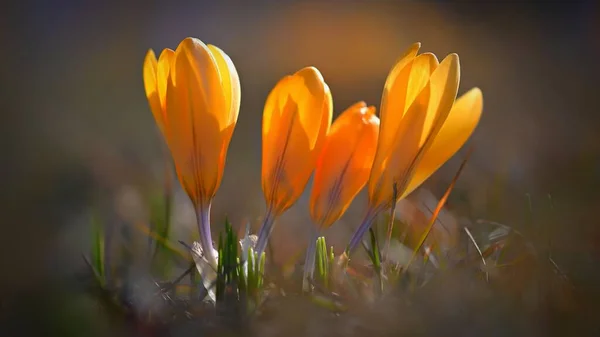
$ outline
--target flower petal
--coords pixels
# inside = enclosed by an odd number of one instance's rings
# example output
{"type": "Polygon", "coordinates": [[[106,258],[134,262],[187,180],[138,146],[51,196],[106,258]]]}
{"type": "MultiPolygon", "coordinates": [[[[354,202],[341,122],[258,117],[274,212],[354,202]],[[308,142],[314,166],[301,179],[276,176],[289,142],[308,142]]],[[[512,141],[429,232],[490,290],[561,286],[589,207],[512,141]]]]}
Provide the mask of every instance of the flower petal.
{"type": "Polygon", "coordinates": [[[453,53],[447,56],[433,72],[430,79],[431,89],[431,93],[424,130],[421,141],[422,145],[428,137],[434,138],[446,119],[453,105],[457,95],[460,78],[460,67],[458,55],[453,53]]]}
{"type": "MultiPolygon", "coordinates": [[[[188,71],[185,76],[192,82],[198,91],[193,91],[194,96],[203,96],[193,100],[198,104],[196,108],[204,113],[211,113],[219,123],[220,130],[228,128],[230,119],[225,102],[225,97],[221,81],[221,75],[218,68],[216,59],[206,45],[198,39],[194,38],[186,38],[180,44],[177,51],[182,55],[177,58],[185,58],[187,61],[183,63],[189,64],[188,71]]],[[[176,76],[179,77],[179,69],[176,76]]],[[[177,84],[178,78],[175,79],[177,84]]],[[[178,64],[181,61],[177,60],[178,64]]]]}
{"type": "Polygon", "coordinates": [[[166,111],[166,100],[167,82],[171,66],[174,61],[175,57],[175,52],[169,48],[163,50],[163,51],[159,57],[157,67],[157,73],[156,77],[157,85],[157,90],[163,116],[163,123],[168,123],[165,113],[166,111]]]}
{"type": "Polygon", "coordinates": [[[418,187],[462,147],[472,134],[480,119],[483,107],[483,99],[481,90],[478,88],[474,88],[457,99],[448,116],[428,151],[424,154],[416,169],[411,181],[404,194],[408,195],[418,187]]]}
{"type": "Polygon", "coordinates": [[[308,138],[311,150],[315,147],[317,142],[323,134],[319,131],[321,128],[321,123],[323,115],[328,110],[323,108],[326,98],[326,92],[324,80],[320,72],[314,67],[305,67],[294,74],[289,83],[289,93],[294,101],[298,104],[299,120],[301,126],[305,131],[308,138]]]}
{"type": "Polygon", "coordinates": [[[229,124],[236,124],[239,112],[241,96],[240,83],[239,77],[235,67],[229,56],[216,46],[212,45],[208,45],[208,47],[216,61],[222,82],[222,87],[225,99],[226,110],[229,114],[229,124]]]}
{"type": "Polygon", "coordinates": [[[427,152],[440,129],[443,125],[455,101],[459,83],[460,73],[459,59],[457,54],[450,54],[444,59],[431,75],[430,82],[430,94],[428,108],[422,126],[421,136],[419,142],[419,149],[417,153],[404,176],[400,182],[399,191],[398,191],[400,199],[407,195],[406,190],[422,158],[427,152]]]}
{"type": "Polygon", "coordinates": [[[307,67],[290,76],[285,77],[277,84],[268,97],[263,115],[263,147],[262,180],[263,191],[268,205],[278,214],[290,207],[300,196],[314,168],[320,150],[331,122],[332,106],[331,95],[319,71],[313,67],[307,67]]]}
{"type": "Polygon", "coordinates": [[[167,93],[167,115],[169,123],[169,138],[168,142],[182,185],[190,197],[195,203],[212,198],[220,184],[224,168],[226,152],[233,129],[233,124],[222,129],[223,102],[221,86],[216,67],[208,50],[199,40],[188,38],[182,42],[175,52],[175,61],[169,77],[167,93]],[[202,62],[209,62],[208,66],[202,62]]]}
{"type": "Polygon", "coordinates": [[[315,172],[310,200],[310,212],[313,220],[319,227],[329,227],[344,213],[356,195],[366,184],[375,154],[379,129],[379,120],[375,115],[375,108],[366,106],[365,102],[359,102],[346,110],[338,117],[331,128],[319,157],[315,172]]]}
{"type": "Polygon", "coordinates": [[[164,129],[164,119],[157,87],[157,60],[154,51],[150,48],[145,57],[143,67],[143,77],[145,92],[156,123],[162,133],[164,129]]]}
{"type": "Polygon", "coordinates": [[[385,83],[381,101],[380,110],[381,129],[380,132],[379,147],[383,149],[388,149],[393,140],[393,136],[395,133],[405,112],[407,89],[412,67],[412,63],[416,56],[421,44],[415,43],[409,47],[396,63],[390,72],[385,83]]]}
{"type": "MultiPolygon", "coordinates": [[[[395,183],[397,188],[402,189],[408,179],[411,169],[419,152],[423,133],[429,131],[425,129],[430,99],[430,76],[435,71],[437,64],[437,58],[432,53],[424,53],[413,60],[410,73],[406,83],[407,98],[406,103],[410,105],[406,108],[406,112],[392,135],[387,135],[388,144],[384,145],[380,144],[378,148],[369,182],[369,193],[371,206],[378,206],[389,202],[393,196],[393,188],[395,183]]],[[[380,140],[384,135],[380,133],[380,140]]]]}

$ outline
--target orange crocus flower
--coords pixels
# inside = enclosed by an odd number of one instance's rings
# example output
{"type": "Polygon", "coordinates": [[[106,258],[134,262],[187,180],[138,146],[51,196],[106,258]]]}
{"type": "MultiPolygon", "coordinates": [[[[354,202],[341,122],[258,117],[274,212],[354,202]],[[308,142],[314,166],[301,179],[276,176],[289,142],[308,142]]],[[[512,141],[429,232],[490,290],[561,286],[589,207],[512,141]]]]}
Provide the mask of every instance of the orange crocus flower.
{"type": "Polygon", "coordinates": [[[346,110],[335,120],[328,135],[316,166],[310,200],[310,212],[312,220],[321,230],[330,226],[341,217],[360,190],[364,187],[368,180],[375,155],[379,131],[380,120],[375,114],[375,107],[371,106],[367,107],[363,101],[353,105],[346,110]]]}
{"type": "Polygon", "coordinates": [[[316,226],[311,236],[306,254],[304,273],[304,291],[310,289],[307,279],[313,277],[316,242],[321,230],[329,227],[342,216],[354,198],[365,185],[369,177],[376,151],[380,120],[375,114],[375,107],[371,106],[367,107],[366,102],[358,102],[347,109],[335,120],[327,137],[322,151],[317,162],[310,199],[310,211],[311,217],[316,226]]]}
{"type": "Polygon", "coordinates": [[[292,75],[285,77],[279,81],[268,96],[263,113],[262,142],[262,187],[267,206],[267,212],[262,226],[259,232],[256,246],[256,250],[260,255],[265,249],[276,218],[295,203],[302,193],[314,169],[315,165],[331,123],[332,115],[332,100],[330,90],[319,71],[313,67],[306,67],[292,75]]]}
{"type": "Polygon", "coordinates": [[[210,208],[212,199],[221,183],[227,150],[238,117],[240,102],[240,85],[237,72],[231,59],[220,49],[212,45],[206,45],[196,38],[186,38],[179,45],[176,50],[164,49],[157,61],[153,51],[149,50],[144,61],[143,75],[146,94],[156,122],[170,150],[180,183],[194,204],[197,216],[201,242],[208,261],[216,266],[216,258],[213,249],[210,228],[210,208]]]}
{"type": "Polygon", "coordinates": [[[458,151],[471,135],[479,121],[483,105],[482,92],[477,88],[472,89],[455,101],[460,79],[459,59],[457,54],[450,54],[440,63],[432,52],[417,55],[421,43],[414,43],[404,54],[392,69],[385,83],[380,110],[381,126],[377,151],[368,183],[369,195],[369,209],[365,218],[351,240],[346,250],[347,254],[355,248],[378,214],[390,208],[393,201],[402,199],[419,186],[453,155],[458,151]]]}

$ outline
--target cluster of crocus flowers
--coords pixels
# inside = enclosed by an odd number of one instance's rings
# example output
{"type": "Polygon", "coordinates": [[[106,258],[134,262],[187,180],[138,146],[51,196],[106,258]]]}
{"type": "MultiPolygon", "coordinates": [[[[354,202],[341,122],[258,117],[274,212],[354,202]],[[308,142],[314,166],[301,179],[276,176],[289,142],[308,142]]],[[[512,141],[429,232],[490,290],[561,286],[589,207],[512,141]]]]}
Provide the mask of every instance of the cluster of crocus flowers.
{"type": "Polygon", "coordinates": [[[472,89],[456,100],[460,76],[459,57],[455,54],[450,54],[440,63],[433,53],[417,54],[420,47],[420,43],[414,43],[404,54],[391,70],[385,84],[380,109],[381,125],[377,149],[368,184],[369,204],[367,214],[345,250],[348,256],[358,245],[363,236],[379,214],[390,208],[394,202],[406,196],[419,186],[453,155],[458,151],[471,135],[479,120],[482,110],[482,92],[477,88],[472,89]]]}
{"type": "MultiPolygon", "coordinates": [[[[297,201],[314,171],[314,179],[310,201],[310,214],[314,224],[305,265],[305,278],[312,273],[314,262],[314,246],[318,235],[341,217],[360,190],[368,184],[369,205],[367,214],[346,248],[346,257],[354,250],[377,216],[420,185],[463,146],[478,123],[482,110],[482,92],[476,87],[456,100],[460,76],[459,58],[452,53],[440,62],[433,53],[417,54],[421,44],[417,43],[409,48],[392,69],[385,84],[380,109],[380,120],[375,115],[375,108],[360,102],[348,108],[331,125],[333,104],[330,91],[320,72],[315,67],[307,67],[280,80],[268,96],[263,113],[262,138],[262,187],[267,207],[264,222],[258,234],[255,250],[260,256],[264,251],[276,219],[297,201]]],[[[214,268],[217,263],[210,232],[210,209],[212,200],[221,182],[227,150],[236,124],[240,105],[240,84],[236,69],[228,56],[217,47],[203,44],[199,39],[185,38],[175,50],[165,49],[157,60],[153,51],[149,51],[144,62],[144,85],[153,115],[171,153],[179,181],[195,206],[200,234],[200,242],[207,261],[214,268]]]]}
{"type": "Polygon", "coordinates": [[[196,38],[185,38],[175,50],[164,49],[157,60],[153,51],[149,50],[144,61],[143,75],[146,94],[156,122],[171,153],[179,181],[195,206],[202,248],[208,262],[216,268],[216,253],[213,248],[210,229],[210,214],[211,202],[221,182],[228,147],[238,116],[240,104],[240,84],[236,69],[230,58],[220,49],[211,45],[206,45],[196,38]]]}
{"type": "Polygon", "coordinates": [[[314,169],[331,124],[332,116],[332,100],[330,91],[320,72],[315,67],[306,67],[291,75],[285,77],[278,82],[269,95],[264,106],[262,132],[262,187],[267,206],[267,212],[262,226],[259,231],[256,246],[256,252],[261,255],[264,251],[273,228],[276,218],[293,205],[301,195],[314,169]]]}
{"type": "Polygon", "coordinates": [[[335,120],[326,138],[325,143],[316,165],[310,199],[310,214],[315,226],[308,245],[304,268],[304,290],[308,291],[310,287],[307,280],[313,278],[316,241],[322,230],[328,228],[342,216],[354,198],[366,184],[369,177],[377,146],[380,120],[375,114],[375,107],[367,105],[363,102],[358,102],[347,109],[335,120]]]}

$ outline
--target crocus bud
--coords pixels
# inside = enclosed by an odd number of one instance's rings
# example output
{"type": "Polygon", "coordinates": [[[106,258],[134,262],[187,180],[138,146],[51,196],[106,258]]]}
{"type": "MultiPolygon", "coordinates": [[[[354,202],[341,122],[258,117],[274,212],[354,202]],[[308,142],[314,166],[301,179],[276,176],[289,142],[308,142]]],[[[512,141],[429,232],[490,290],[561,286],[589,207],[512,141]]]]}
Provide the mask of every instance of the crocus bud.
{"type": "Polygon", "coordinates": [[[274,219],[294,204],[302,193],[313,171],[331,123],[332,115],[332,100],[330,90],[319,71],[313,67],[306,67],[295,73],[280,80],[268,96],[263,113],[262,144],[262,187],[267,206],[267,215],[258,236],[257,251],[260,255],[264,250],[269,236],[273,228],[274,219]]]}
{"type": "Polygon", "coordinates": [[[210,263],[216,265],[211,240],[209,217],[211,201],[221,183],[227,150],[237,121],[240,103],[240,85],[237,72],[230,58],[220,49],[211,45],[206,45],[196,38],[185,38],[174,51],[165,49],[157,61],[151,49],[144,60],[144,82],[147,96],[156,122],[170,150],[180,183],[196,207],[201,242],[210,263]]]}

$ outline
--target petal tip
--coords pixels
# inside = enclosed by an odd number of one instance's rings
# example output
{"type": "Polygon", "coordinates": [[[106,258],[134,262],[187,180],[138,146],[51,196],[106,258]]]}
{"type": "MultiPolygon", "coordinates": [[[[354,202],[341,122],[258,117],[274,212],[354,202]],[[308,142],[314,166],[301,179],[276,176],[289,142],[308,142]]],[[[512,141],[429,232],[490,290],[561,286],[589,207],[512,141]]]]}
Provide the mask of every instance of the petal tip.
{"type": "Polygon", "coordinates": [[[475,95],[481,96],[483,95],[481,89],[479,87],[475,87],[470,90],[475,95]]]}
{"type": "Polygon", "coordinates": [[[474,95],[477,102],[480,107],[480,109],[483,109],[483,94],[480,88],[479,87],[475,87],[470,90],[470,92],[473,96],[474,95]]]}
{"type": "Polygon", "coordinates": [[[348,108],[351,109],[362,109],[367,107],[367,105],[365,101],[357,101],[357,102],[353,104],[348,108]]]}
{"type": "Polygon", "coordinates": [[[315,78],[317,78],[324,82],[323,77],[321,73],[316,67],[312,66],[308,66],[301,69],[295,73],[295,75],[299,75],[305,77],[305,76],[309,76],[315,78]]]}
{"type": "Polygon", "coordinates": [[[447,60],[448,58],[450,62],[454,62],[458,63],[459,61],[459,55],[456,53],[451,53],[447,56],[447,60]]]}
{"type": "Polygon", "coordinates": [[[177,48],[178,49],[193,49],[199,46],[204,49],[208,48],[206,46],[200,39],[192,37],[186,37],[186,38],[182,40],[177,48]]]}
{"type": "Polygon", "coordinates": [[[153,49],[151,48],[147,50],[145,57],[146,60],[151,59],[155,59],[156,61],[156,55],[153,49]]]}

